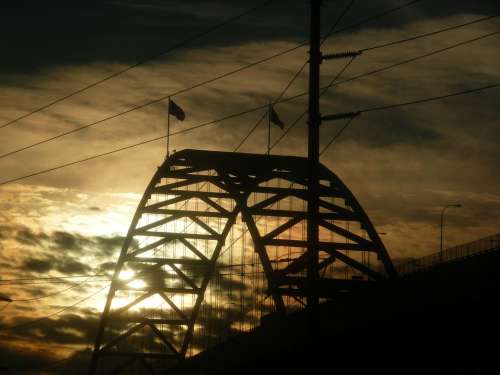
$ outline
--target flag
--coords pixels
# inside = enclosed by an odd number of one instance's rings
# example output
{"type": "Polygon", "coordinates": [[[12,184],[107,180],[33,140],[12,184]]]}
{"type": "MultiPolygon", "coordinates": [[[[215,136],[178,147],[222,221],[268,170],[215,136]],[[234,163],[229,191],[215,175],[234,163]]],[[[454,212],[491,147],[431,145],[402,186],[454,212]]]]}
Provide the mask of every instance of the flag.
{"type": "Polygon", "coordinates": [[[270,106],[269,114],[270,118],[270,122],[278,126],[282,129],[284,129],[284,124],[281,120],[276,112],[272,106],[270,106]]]}
{"type": "Polygon", "coordinates": [[[185,117],[185,113],[182,108],[177,105],[173,100],[169,100],[169,109],[168,107],[169,114],[174,116],[180,121],[184,121],[185,117]]]}

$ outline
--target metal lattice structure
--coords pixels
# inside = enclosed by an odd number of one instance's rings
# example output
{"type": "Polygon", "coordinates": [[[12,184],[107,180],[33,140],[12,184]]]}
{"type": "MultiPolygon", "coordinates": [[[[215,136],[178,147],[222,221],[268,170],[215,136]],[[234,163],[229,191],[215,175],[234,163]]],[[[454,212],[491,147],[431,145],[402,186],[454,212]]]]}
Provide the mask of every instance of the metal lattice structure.
{"type": "MultiPolygon", "coordinates": [[[[259,324],[262,314],[282,314],[302,308],[306,296],[307,238],[305,231],[307,223],[307,158],[189,150],[184,150],[174,154],[158,169],[147,188],[132,221],[118,261],[99,327],[91,367],[91,374],[140,373],[154,374],[216,343],[224,334],[248,330],[259,324]]],[[[349,292],[395,275],[394,268],[383,244],[368,217],[354,196],[338,177],[325,167],[320,166],[319,267],[321,274],[316,293],[322,300],[333,299],[339,294],[349,292]]]]}

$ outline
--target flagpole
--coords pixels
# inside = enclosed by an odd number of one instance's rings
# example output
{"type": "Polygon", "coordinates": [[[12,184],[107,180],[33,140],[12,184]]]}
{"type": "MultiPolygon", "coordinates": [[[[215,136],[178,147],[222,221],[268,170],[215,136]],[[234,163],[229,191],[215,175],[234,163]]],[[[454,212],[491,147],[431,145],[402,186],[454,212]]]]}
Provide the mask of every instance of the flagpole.
{"type": "Polygon", "coordinates": [[[168,111],[167,128],[167,153],[166,157],[168,160],[169,154],[170,136],[170,110],[171,102],[171,98],[169,95],[168,100],[168,108],[167,113],[168,111]]]}
{"type": "Polygon", "coordinates": [[[268,109],[268,137],[267,150],[267,154],[270,155],[271,139],[271,113],[272,105],[270,102],[268,109]]]}

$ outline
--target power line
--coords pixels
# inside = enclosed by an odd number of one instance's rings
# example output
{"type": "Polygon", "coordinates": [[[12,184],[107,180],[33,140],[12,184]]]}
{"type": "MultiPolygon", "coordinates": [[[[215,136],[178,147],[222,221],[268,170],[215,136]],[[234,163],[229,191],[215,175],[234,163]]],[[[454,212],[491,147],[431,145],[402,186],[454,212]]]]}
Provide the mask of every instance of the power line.
{"type": "MultiPolygon", "coordinates": [[[[214,82],[240,72],[288,53],[304,46],[303,44],[297,46],[247,65],[213,78],[194,85],[160,97],[132,107],[126,110],[85,125],[76,128],[45,139],[41,141],[32,144],[0,155],[0,159],[7,157],[32,148],[52,141],[103,123],[130,113],[161,102],[172,96],[178,95],[214,82]]],[[[175,134],[172,132],[171,136],[175,134]]]]}
{"type": "Polygon", "coordinates": [[[28,302],[35,301],[63,294],[75,288],[85,284],[92,276],[90,276],[85,280],[81,282],[77,283],[76,283],[67,288],[58,291],[53,293],[37,297],[26,299],[13,299],[12,302],[28,302]]]}
{"type": "MultiPolygon", "coordinates": [[[[355,56],[348,61],[335,77],[331,80],[329,85],[325,86],[320,94],[320,97],[327,93],[330,87],[332,87],[337,80],[341,77],[354,61],[355,56]]],[[[306,110],[294,121],[272,145],[271,149],[278,145],[290,132],[303,118],[308,112],[308,110],[306,110]]]]}
{"type": "MultiPolygon", "coordinates": [[[[304,42],[293,47],[241,67],[234,70],[199,83],[159,97],[142,104],[136,105],[126,110],[71,130],[29,145],[0,155],[0,159],[7,157],[32,148],[89,128],[144,108],[161,102],[170,97],[178,95],[206,85],[248,69],[292,52],[308,45],[308,42],[304,42]]],[[[352,29],[371,21],[385,16],[396,11],[400,10],[425,0],[415,0],[398,7],[393,8],[378,14],[367,18],[361,21],[338,30],[331,34],[336,34],[340,32],[352,29]]]]}
{"type": "MultiPolygon", "coordinates": [[[[466,95],[477,92],[483,91],[500,87],[500,83],[498,83],[461,91],[442,95],[415,100],[406,102],[398,103],[390,105],[374,107],[368,108],[354,113],[359,114],[398,108],[432,102],[458,96],[466,95]]],[[[351,117],[343,127],[337,132],[323,149],[320,153],[321,156],[340,136],[352,123],[355,117],[351,117]]]]}
{"type": "Polygon", "coordinates": [[[4,306],[1,307],[3,308],[0,308],[0,312],[4,311],[9,305],[10,305],[11,301],[7,302],[6,302],[4,306]]]}
{"type": "Polygon", "coordinates": [[[500,83],[497,83],[475,88],[461,91],[433,97],[416,100],[389,105],[369,108],[359,111],[361,113],[365,113],[383,110],[398,108],[407,106],[412,105],[421,104],[453,97],[458,96],[465,95],[481,91],[483,91],[500,87],[500,83]]]}
{"type": "Polygon", "coordinates": [[[328,149],[340,136],[351,124],[354,121],[355,117],[351,117],[351,118],[347,120],[346,124],[334,135],[325,147],[321,150],[319,155],[322,156],[328,149]]]}
{"type": "MultiPolygon", "coordinates": [[[[70,166],[78,164],[116,153],[150,143],[166,138],[166,135],[157,137],[134,144],[120,148],[75,161],[60,165],[55,167],[32,173],[28,175],[1,182],[0,181],[0,186],[27,178],[32,177],[50,172],[70,166]]],[[[220,122],[237,117],[254,112],[267,107],[268,104],[227,116],[211,121],[207,122],[188,128],[171,133],[170,136],[172,136],[188,132],[220,122]]]]}
{"type": "Polygon", "coordinates": [[[90,275],[86,274],[84,275],[60,276],[50,277],[33,277],[27,278],[5,279],[0,279],[0,284],[1,286],[3,282],[21,281],[25,281],[44,280],[57,280],[66,279],[79,278],[83,278],[91,276],[95,277],[99,277],[110,276],[106,274],[100,274],[90,275]]]}
{"type": "Polygon", "coordinates": [[[184,47],[188,44],[193,42],[219,29],[244,17],[254,12],[260,8],[268,5],[275,0],[268,0],[224,21],[201,32],[187,38],[180,42],[175,44],[166,50],[150,56],[127,67],[90,84],[82,88],[72,92],[49,103],[41,107],[14,119],[0,126],[0,129],[4,128],[26,118],[51,107],[56,104],[68,99],[87,90],[119,76],[137,67],[159,58],[177,49],[184,47]]]}
{"type": "MultiPolygon", "coordinates": [[[[329,37],[330,37],[344,17],[352,7],[356,0],[351,0],[343,10],[335,22],[332,26],[327,34],[325,35],[320,44],[324,44],[329,37]]],[[[274,104],[281,99],[286,93],[289,89],[302,73],[310,61],[306,60],[305,62],[295,74],[282,91],[278,96],[273,102],[274,104]]],[[[269,115],[269,111],[265,111],[256,123],[250,130],[247,134],[234,149],[233,152],[237,152],[255,131],[265,118],[269,115]]]]}
{"type": "MultiPolygon", "coordinates": [[[[278,145],[286,136],[301,120],[308,112],[308,110],[306,110],[296,119],[270,147],[269,151],[278,145]]],[[[332,83],[339,79],[342,75],[347,70],[354,60],[356,58],[351,58],[348,62],[337,74],[332,80],[331,83],[332,83]]],[[[231,249],[234,244],[239,240],[248,232],[248,227],[244,232],[229,245],[225,250],[221,252],[220,256],[221,256],[230,249],[231,249]]],[[[320,93],[320,97],[327,92],[329,88],[327,87],[320,93]]],[[[257,222],[264,216],[260,216],[256,221],[257,222]]]]}
{"type": "Polygon", "coordinates": [[[17,325],[5,327],[0,327],[0,331],[5,331],[12,330],[25,327],[50,318],[57,315],[61,314],[61,313],[71,309],[95,296],[107,288],[109,286],[105,286],[97,291],[79,300],[72,305],[66,306],[59,310],[48,315],[25,322],[17,325]]]}
{"type": "MultiPolygon", "coordinates": [[[[376,74],[432,56],[461,46],[475,42],[500,33],[500,30],[493,32],[446,47],[393,64],[346,79],[342,81],[335,82],[321,88],[323,89],[333,87],[350,82],[376,74]]],[[[0,182],[0,186],[60,169],[70,166],[106,156],[126,150],[157,141],[165,138],[167,136],[160,136],[151,139],[96,155],[36,172],[23,176],[0,182]]],[[[254,112],[268,107],[268,103],[260,106],[204,123],[172,133],[171,136],[188,132],[220,122],[254,112]]],[[[285,103],[307,95],[307,91],[278,101],[275,103],[285,103]]]]}
{"type": "Polygon", "coordinates": [[[416,40],[423,38],[440,34],[446,32],[462,28],[475,24],[487,21],[500,16],[500,15],[496,14],[498,15],[493,15],[480,18],[461,24],[448,27],[438,30],[434,31],[403,39],[386,43],[375,45],[371,47],[362,49],[359,51],[365,52],[383,48],[400,44],[416,40]]]}
{"type": "Polygon", "coordinates": [[[386,66],[372,71],[366,72],[361,74],[344,80],[329,86],[331,87],[336,86],[350,82],[358,79],[363,78],[393,69],[393,68],[408,64],[422,59],[442,53],[446,51],[460,47],[492,36],[499,34],[500,30],[496,30],[498,31],[491,32],[472,39],[469,39],[455,44],[421,55],[386,66]]]}
{"type": "MultiPolygon", "coordinates": [[[[19,286],[26,285],[36,285],[57,284],[67,284],[72,282],[64,281],[60,280],[60,281],[55,280],[51,281],[49,280],[47,281],[35,281],[21,282],[17,282],[15,281],[10,283],[0,284],[0,286],[8,286],[15,285],[19,286]]],[[[109,281],[112,279],[109,278],[105,279],[97,279],[86,281],[86,283],[95,282],[100,282],[109,281]]]]}

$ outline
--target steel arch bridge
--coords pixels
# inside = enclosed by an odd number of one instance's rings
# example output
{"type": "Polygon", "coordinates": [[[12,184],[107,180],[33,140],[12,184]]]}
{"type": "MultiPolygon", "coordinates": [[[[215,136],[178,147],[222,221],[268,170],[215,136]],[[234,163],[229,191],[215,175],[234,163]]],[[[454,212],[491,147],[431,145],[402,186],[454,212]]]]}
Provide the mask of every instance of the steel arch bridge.
{"type": "MultiPolygon", "coordinates": [[[[307,159],[298,157],[188,150],[173,153],[157,170],[138,205],[118,260],[99,326],[89,374],[143,373],[155,374],[215,344],[225,337],[254,328],[265,314],[282,315],[303,307],[306,295],[307,241],[307,159]]],[[[377,281],[397,276],[383,244],[364,210],[351,192],[333,172],[320,166],[319,260],[320,278],[316,291],[322,300],[333,299],[338,295],[369,286],[377,281]]]]}

